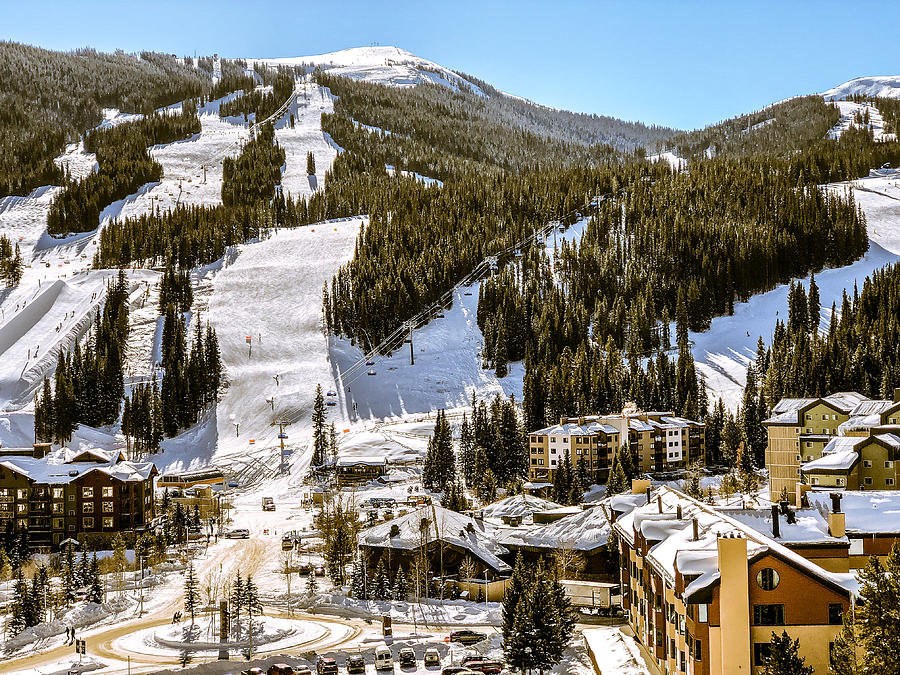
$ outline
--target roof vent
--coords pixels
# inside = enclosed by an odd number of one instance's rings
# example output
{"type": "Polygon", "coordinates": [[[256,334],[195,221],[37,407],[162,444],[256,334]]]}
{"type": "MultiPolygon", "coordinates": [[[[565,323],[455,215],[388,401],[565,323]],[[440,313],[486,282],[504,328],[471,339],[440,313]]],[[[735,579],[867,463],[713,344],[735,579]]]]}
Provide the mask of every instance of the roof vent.
{"type": "Polygon", "coordinates": [[[841,513],[841,506],[842,494],[835,492],[830,494],[832,505],[832,513],[841,513]]]}
{"type": "Polygon", "coordinates": [[[79,471],[74,469],[72,471],[71,469],[68,473],[69,476],[74,477],[79,475],[79,471]]]}
{"type": "Polygon", "coordinates": [[[776,505],[772,505],[771,509],[772,519],[772,534],[773,538],[780,538],[780,522],[779,507],[776,505]]]}
{"type": "Polygon", "coordinates": [[[683,512],[682,505],[678,503],[677,507],[676,514],[677,519],[680,520],[683,518],[683,512]]]}

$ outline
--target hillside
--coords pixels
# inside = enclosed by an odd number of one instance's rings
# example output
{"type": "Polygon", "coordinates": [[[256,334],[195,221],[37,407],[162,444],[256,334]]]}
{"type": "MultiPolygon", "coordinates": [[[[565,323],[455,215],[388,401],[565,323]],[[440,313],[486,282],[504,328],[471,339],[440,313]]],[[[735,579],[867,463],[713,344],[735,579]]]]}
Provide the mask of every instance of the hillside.
{"type": "Polygon", "coordinates": [[[869,98],[900,98],[900,76],[873,76],[856,78],[826,91],[821,95],[827,100],[842,100],[857,96],[861,96],[869,98]]]}

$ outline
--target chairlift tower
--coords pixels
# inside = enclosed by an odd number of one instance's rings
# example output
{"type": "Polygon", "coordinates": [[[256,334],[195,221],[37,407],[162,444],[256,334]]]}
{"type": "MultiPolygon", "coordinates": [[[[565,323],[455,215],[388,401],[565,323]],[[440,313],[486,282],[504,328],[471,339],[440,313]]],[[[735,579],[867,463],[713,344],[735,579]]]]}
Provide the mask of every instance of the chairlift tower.
{"type": "Polygon", "coordinates": [[[285,447],[284,442],[288,435],[284,432],[284,428],[290,424],[290,422],[283,420],[272,423],[279,427],[278,438],[280,442],[280,457],[279,472],[283,474],[287,473],[287,468],[285,460],[285,447]]]}

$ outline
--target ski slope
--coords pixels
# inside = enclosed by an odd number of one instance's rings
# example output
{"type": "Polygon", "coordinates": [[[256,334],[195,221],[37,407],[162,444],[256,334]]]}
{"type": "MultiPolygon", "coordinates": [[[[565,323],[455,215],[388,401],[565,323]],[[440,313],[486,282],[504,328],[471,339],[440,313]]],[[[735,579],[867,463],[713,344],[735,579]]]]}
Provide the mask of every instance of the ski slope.
{"type": "Polygon", "coordinates": [[[216,409],[202,424],[174,439],[164,441],[165,453],[153,457],[161,469],[176,469],[213,463],[235,472],[245,484],[273,476],[279,467],[280,450],[274,421],[287,420],[288,446],[298,451],[290,463],[307,463],[311,413],[316,383],[321,383],[324,391],[335,388],[326,339],[321,327],[322,286],[351,257],[362,217],[276,232],[271,238],[239,247],[233,262],[214,274],[208,314],[199,316],[204,323],[207,319],[216,330],[228,383],[216,409]]]}
{"type": "Polygon", "coordinates": [[[859,126],[855,119],[857,113],[862,114],[868,113],[870,121],[869,126],[872,131],[874,139],[880,141],[896,140],[896,135],[885,133],[885,125],[881,114],[876,106],[866,103],[857,103],[850,101],[835,101],[842,116],[834,127],[828,132],[827,137],[833,139],[837,139],[846,131],[852,127],[859,126]]]}

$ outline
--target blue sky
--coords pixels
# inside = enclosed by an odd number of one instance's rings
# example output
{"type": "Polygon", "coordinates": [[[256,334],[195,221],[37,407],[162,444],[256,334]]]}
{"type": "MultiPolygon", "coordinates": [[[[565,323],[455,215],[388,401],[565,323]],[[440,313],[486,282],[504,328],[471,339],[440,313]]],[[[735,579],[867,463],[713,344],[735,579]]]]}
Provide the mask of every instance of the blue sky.
{"type": "Polygon", "coordinates": [[[900,74],[898,43],[900,2],[807,2],[754,2],[710,1],[611,2],[547,1],[489,2],[422,0],[416,2],[299,0],[266,2],[249,0],[131,2],[127,0],[34,1],[0,0],[0,38],[64,50],[87,45],[105,51],[116,49],[249,57],[299,56],[376,43],[397,45],[447,67],[471,73],[502,89],[551,106],[685,128],[699,127],[796,94],[821,91],[852,78],[865,75],[900,74]]]}

